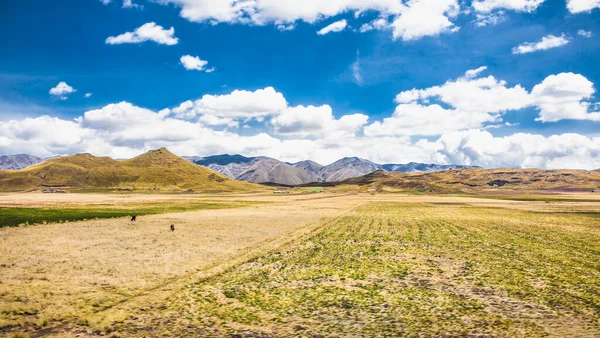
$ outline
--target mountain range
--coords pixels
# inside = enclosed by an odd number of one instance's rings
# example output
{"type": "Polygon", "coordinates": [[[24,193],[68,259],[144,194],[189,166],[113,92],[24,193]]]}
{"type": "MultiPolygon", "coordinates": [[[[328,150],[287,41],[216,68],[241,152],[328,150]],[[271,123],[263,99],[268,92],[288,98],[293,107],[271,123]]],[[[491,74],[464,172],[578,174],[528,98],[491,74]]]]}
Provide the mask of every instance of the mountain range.
{"type": "MultiPolygon", "coordinates": [[[[111,191],[117,190],[134,191],[187,192],[214,192],[218,191],[237,192],[264,191],[265,187],[252,183],[232,179],[203,166],[216,168],[246,180],[273,182],[280,180],[287,182],[317,182],[308,185],[340,186],[344,189],[353,186],[361,191],[393,190],[446,193],[517,190],[578,191],[597,190],[600,186],[600,171],[521,169],[490,169],[448,170],[451,166],[409,164],[405,165],[381,165],[357,158],[345,158],[325,167],[311,161],[287,163],[264,157],[248,158],[237,155],[193,159],[198,165],[171,153],[164,147],[127,160],[116,160],[109,157],[98,157],[88,154],[51,158],[22,170],[0,170],[0,192],[48,190],[111,191]],[[387,172],[383,168],[394,170],[447,170],[432,172],[387,172]],[[352,178],[360,172],[368,174],[352,178]]],[[[19,163],[27,163],[22,156],[19,163]]]]}
{"type": "Polygon", "coordinates": [[[356,157],[347,157],[325,166],[309,160],[293,163],[288,163],[267,157],[246,157],[239,155],[217,155],[206,157],[183,157],[190,161],[213,170],[234,179],[258,183],[273,183],[285,185],[296,185],[320,182],[335,182],[362,176],[378,170],[384,170],[390,172],[433,172],[471,168],[475,167],[453,165],[444,165],[417,163],[412,162],[407,164],[379,164],[356,157]]]}
{"type": "Polygon", "coordinates": [[[173,154],[164,148],[160,148],[127,160],[115,160],[109,157],[96,157],[90,154],[80,154],[49,159],[25,169],[14,171],[10,170],[0,171],[0,192],[39,190],[41,188],[90,189],[108,189],[164,191],[184,191],[188,190],[209,192],[210,191],[252,191],[265,188],[254,184],[233,180],[204,167],[196,165],[173,154]]]}
{"type": "Polygon", "coordinates": [[[0,156],[0,170],[20,170],[31,166],[39,163],[43,161],[43,159],[35,156],[24,154],[19,154],[17,155],[6,155],[0,156]]]}

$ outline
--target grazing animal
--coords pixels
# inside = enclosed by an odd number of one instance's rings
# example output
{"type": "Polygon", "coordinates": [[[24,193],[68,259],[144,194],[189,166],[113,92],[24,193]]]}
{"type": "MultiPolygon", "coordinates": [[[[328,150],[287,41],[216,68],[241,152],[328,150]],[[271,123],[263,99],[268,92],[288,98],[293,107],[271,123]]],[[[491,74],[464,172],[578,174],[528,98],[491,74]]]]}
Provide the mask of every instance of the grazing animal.
{"type": "Polygon", "coordinates": [[[171,233],[172,232],[176,231],[175,230],[175,227],[172,223],[170,226],[171,233]]]}
{"type": "Polygon", "coordinates": [[[134,222],[136,221],[136,215],[134,215],[131,217],[131,221],[134,222]]]}

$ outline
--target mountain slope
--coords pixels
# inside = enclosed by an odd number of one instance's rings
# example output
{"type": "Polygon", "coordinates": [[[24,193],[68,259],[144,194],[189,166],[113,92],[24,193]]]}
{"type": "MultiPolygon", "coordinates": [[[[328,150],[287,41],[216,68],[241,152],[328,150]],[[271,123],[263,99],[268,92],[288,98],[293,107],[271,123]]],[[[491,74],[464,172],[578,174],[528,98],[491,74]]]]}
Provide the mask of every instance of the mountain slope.
{"type": "Polygon", "coordinates": [[[410,162],[406,164],[385,164],[381,166],[381,170],[382,169],[389,172],[403,172],[407,173],[414,172],[438,172],[452,170],[464,169],[468,169],[479,168],[474,166],[450,165],[446,165],[430,164],[410,162]]]}
{"type": "Polygon", "coordinates": [[[19,171],[0,171],[0,191],[17,191],[34,190],[43,187],[98,188],[129,188],[139,190],[151,190],[176,191],[186,190],[207,191],[213,190],[224,191],[235,191],[254,190],[259,187],[249,183],[232,180],[204,167],[198,166],[171,153],[167,149],[161,148],[128,160],[117,161],[108,157],[98,157],[88,154],[80,154],[72,156],[51,159],[35,166],[19,171]]]}
{"type": "Polygon", "coordinates": [[[443,192],[458,191],[513,190],[544,190],[567,191],[587,191],[600,188],[600,173],[577,170],[551,170],[529,169],[467,169],[432,173],[391,173],[380,170],[358,178],[348,179],[338,184],[344,184],[374,187],[381,186],[394,189],[443,192]]]}
{"type": "Polygon", "coordinates": [[[354,157],[350,157],[348,158],[344,158],[322,168],[318,173],[323,182],[334,182],[360,176],[379,170],[381,166],[370,161],[354,157]]]}
{"type": "Polygon", "coordinates": [[[16,155],[8,155],[0,156],[0,170],[20,170],[34,165],[43,161],[43,159],[35,156],[24,154],[20,154],[16,155]]]}
{"type": "Polygon", "coordinates": [[[320,181],[319,176],[310,173],[302,169],[293,167],[280,161],[270,158],[258,158],[251,162],[251,164],[244,173],[237,177],[237,179],[257,183],[272,183],[288,185],[298,185],[308,183],[316,182],[320,181]]]}
{"type": "Polygon", "coordinates": [[[300,168],[296,168],[278,160],[266,157],[246,157],[239,155],[218,155],[202,158],[188,157],[188,159],[194,159],[195,164],[209,168],[231,178],[239,180],[257,183],[274,183],[288,185],[296,185],[316,182],[320,180],[318,176],[310,173],[300,168]]]}
{"type": "Polygon", "coordinates": [[[305,171],[314,175],[319,176],[319,172],[321,171],[324,166],[321,165],[315,162],[309,160],[305,160],[305,161],[298,162],[294,164],[291,164],[291,166],[305,171]]]}

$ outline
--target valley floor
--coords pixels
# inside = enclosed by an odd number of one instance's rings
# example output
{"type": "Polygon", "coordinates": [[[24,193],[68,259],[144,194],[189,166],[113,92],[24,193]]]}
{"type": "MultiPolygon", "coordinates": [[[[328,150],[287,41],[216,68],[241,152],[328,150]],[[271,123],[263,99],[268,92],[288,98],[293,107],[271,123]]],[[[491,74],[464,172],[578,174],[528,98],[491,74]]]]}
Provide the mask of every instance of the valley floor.
{"type": "MultiPolygon", "coordinates": [[[[415,196],[395,194],[339,194],[329,193],[277,196],[266,195],[208,196],[184,197],[190,199],[246,205],[142,217],[134,224],[123,218],[0,228],[0,335],[23,334],[34,336],[229,336],[513,336],[600,337],[600,200],[590,196],[540,198],[526,201],[498,198],[415,196]],[[169,232],[170,223],[176,226],[176,232],[169,232]]],[[[29,206],[66,203],[65,196],[0,195],[0,206],[12,206],[31,198],[29,206]]],[[[87,204],[101,198],[103,204],[119,204],[120,196],[82,195],[87,204]]]]}

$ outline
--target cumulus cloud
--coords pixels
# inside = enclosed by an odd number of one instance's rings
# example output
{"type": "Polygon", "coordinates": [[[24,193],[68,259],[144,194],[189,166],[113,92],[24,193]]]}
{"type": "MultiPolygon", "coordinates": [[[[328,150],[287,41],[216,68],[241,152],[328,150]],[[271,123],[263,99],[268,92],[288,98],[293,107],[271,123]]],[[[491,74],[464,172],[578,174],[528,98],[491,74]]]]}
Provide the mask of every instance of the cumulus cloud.
{"type": "Polygon", "coordinates": [[[278,113],[288,106],[287,102],[283,95],[275,90],[272,86],[254,91],[236,90],[229,94],[221,95],[212,95],[208,94],[197,100],[193,101],[187,101],[172,110],[176,117],[189,119],[202,115],[209,115],[222,118],[247,119],[263,119],[278,113]]]}
{"type": "Polygon", "coordinates": [[[459,27],[449,20],[459,15],[460,7],[457,0],[409,0],[406,5],[402,7],[400,14],[391,24],[393,31],[393,38],[396,39],[400,38],[406,41],[418,39],[427,36],[435,36],[443,33],[454,32],[458,31],[459,27]]]}
{"type": "Polygon", "coordinates": [[[524,12],[532,12],[536,10],[546,0],[475,0],[472,4],[473,9],[477,12],[489,13],[495,10],[501,9],[517,11],[524,12]]]}
{"type": "Polygon", "coordinates": [[[83,96],[86,98],[90,98],[92,95],[92,93],[87,93],[83,96]]]}
{"type": "Polygon", "coordinates": [[[385,136],[418,135],[432,136],[464,130],[486,128],[490,126],[499,126],[503,122],[502,117],[507,111],[517,111],[527,108],[533,108],[539,111],[538,122],[556,122],[562,120],[581,120],[600,121],[599,113],[591,111],[592,105],[589,101],[595,91],[592,83],[582,75],[570,73],[563,73],[549,76],[530,91],[518,84],[511,87],[504,81],[497,79],[493,76],[479,77],[488,67],[480,67],[467,71],[464,76],[441,85],[423,89],[413,89],[399,93],[396,97],[397,106],[393,115],[380,121],[375,122],[365,127],[364,132],[366,136],[385,136]]]}
{"type": "Polygon", "coordinates": [[[563,34],[560,36],[548,35],[542,38],[541,41],[535,42],[526,42],[520,45],[513,48],[513,54],[524,54],[533,52],[541,50],[545,50],[559,47],[563,46],[569,43],[571,41],[563,34]]]}
{"type": "Polygon", "coordinates": [[[63,81],[62,81],[58,83],[56,87],[54,87],[49,90],[49,94],[51,95],[60,97],[61,100],[66,100],[68,95],[73,93],[77,91],[76,90],[65,82],[63,81]]]}
{"type": "MultiPolygon", "coordinates": [[[[215,24],[222,22],[255,25],[273,24],[281,30],[292,29],[297,21],[303,21],[312,24],[324,18],[333,17],[346,12],[353,12],[357,14],[368,11],[375,11],[379,13],[381,18],[361,27],[362,32],[375,29],[392,29],[394,39],[401,38],[405,40],[412,40],[427,36],[433,36],[447,32],[452,32],[459,29],[449,20],[456,17],[461,10],[457,0],[337,0],[333,1],[311,0],[302,1],[288,0],[255,0],[221,1],[217,2],[209,0],[159,0],[159,3],[175,5],[181,7],[180,16],[194,22],[207,22],[215,24]],[[387,22],[386,17],[390,17],[394,20],[391,25],[387,22]]],[[[323,34],[340,31],[346,28],[347,24],[346,20],[341,20],[323,29],[323,34]]]]}
{"type": "Polygon", "coordinates": [[[390,23],[389,23],[387,19],[381,18],[379,18],[367,23],[364,24],[360,27],[359,32],[363,33],[374,30],[378,30],[391,29],[390,23]]]}
{"type": "Polygon", "coordinates": [[[334,119],[332,108],[328,105],[324,105],[319,107],[311,106],[304,106],[288,107],[275,117],[271,121],[277,134],[298,137],[331,137],[354,136],[368,120],[368,116],[361,114],[346,115],[338,120],[334,119]]]}
{"type": "Polygon", "coordinates": [[[589,38],[592,36],[592,32],[590,31],[588,31],[580,29],[580,30],[577,31],[577,34],[584,37],[589,38]]]}
{"type": "Polygon", "coordinates": [[[181,120],[127,103],[122,102],[87,112],[73,122],[47,116],[0,122],[0,153],[28,153],[40,156],[51,156],[81,152],[89,152],[98,155],[122,158],[132,157],[149,150],[165,146],[180,155],[196,155],[203,156],[220,153],[237,153],[253,156],[261,155],[274,157],[286,161],[296,161],[309,158],[325,164],[346,156],[358,156],[382,163],[405,163],[409,161],[477,165],[488,167],[522,167],[591,169],[600,167],[600,138],[592,138],[576,134],[563,134],[546,137],[541,135],[519,133],[502,137],[495,137],[487,131],[477,130],[467,130],[447,133],[434,140],[421,139],[414,142],[403,136],[358,136],[353,133],[366,119],[359,114],[334,120],[323,107],[320,114],[311,114],[310,119],[291,111],[291,118],[286,118],[286,125],[297,124],[297,118],[313,132],[318,131],[320,125],[330,123],[339,131],[333,138],[318,132],[312,135],[322,135],[312,139],[304,138],[300,135],[281,139],[262,132],[249,136],[242,136],[236,133],[212,130],[208,124],[181,120]]]}
{"type": "Polygon", "coordinates": [[[153,41],[159,44],[170,45],[174,45],[178,44],[179,40],[178,38],[174,36],[175,31],[173,26],[167,30],[153,22],[149,22],[137,28],[132,32],[128,32],[115,36],[108,37],[105,42],[112,45],[116,44],[133,43],[140,43],[148,41],[153,41]]]}
{"type": "Polygon", "coordinates": [[[574,120],[583,120],[600,121],[600,112],[589,112],[591,104],[583,100],[590,99],[595,91],[593,83],[583,76],[578,74],[570,73],[562,73],[560,74],[548,76],[543,82],[535,86],[531,93],[534,99],[536,106],[540,109],[540,116],[535,120],[543,122],[554,122],[567,119],[574,120]]]}
{"type": "Polygon", "coordinates": [[[476,17],[475,24],[478,27],[493,26],[505,21],[506,19],[506,14],[504,10],[500,10],[496,12],[486,13],[476,13],[476,17]]]}
{"type": "Polygon", "coordinates": [[[209,73],[214,71],[216,69],[212,68],[206,68],[207,64],[208,66],[208,61],[202,60],[197,56],[185,55],[180,58],[181,65],[182,64],[186,70],[195,70],[209,73]]]}
{"type": "Polygon", "coordinates": [[[319,35],[325,35],[329,33],[336,32],[340,32],[347,28],[347,20],[343,19],[344,20],[337,21],[323,28],[316,33],[319,35]]]}
{"type": "Polygon", "coordinates": [[[468,165],[477,165],[485,167],[514,167],[560,169],[566,168],[589,169],[600,167],[600,138],[591,138],[577,134],[563,134],[546,137],[539,135],[523,133],[519,133],[503,137],[495,137],[487,131],[475,130],[468,130],[453,133],[442,136],[435,143],[437,147],[437,153],[449,163],[462,163],[468,165]]]}
{"type": "Polygon", "coordinates": [[[165,146],[177,154],[203,156],[221,153],[238,153],[250,156],[270,156],[286,161],[310,159],[326,164],[346,156],[358,156],[382,163],[426,162],[477,165],[489,167],[600,168],[600,138],[570,133],[549,136],[521,133],[499,137],[493,136],[488,130],[511,124],[503,120],[505,112],[529,108],[539,111],[537,122],[549,123],[567,119],[600,121],[598,106],[591,101],[595,92],[594,84],[582,75],[570,73],[551,74],[529,91],[518,84],[513,85],[486,73],[488,69],[482,66],[437,86],[400,92],[395,99],[397,106],[392,115],[379,121],[370,121],[366,114],[335,115],[330,105],[290,105],[282,94],[271,87],[252,91],[236,90],[224,95],[205,95],[199,99],[186,101],[173,108],[156,111],[140,107],[128,102],[120,102],[85,112],[73,121],[50,116],[44,116],[0,122],[0,154],[28,153],[42,157],[83,152],[122,158],[132,157],[148,150],[165,146]]]}
{"type": "Polygon", "coordinates": [[[141,8],[141,6],[132,2],[132,0],[123,0],[122,8],[141,8]]]}
{"type": "Polygon", "coordinates": [[[437,104],[424,105],[412,102],[414,103],[402,104],[398,105],[393,115],[382,122],[377,121],[365,128],[364,132],[366,136],[396,136],[409,135],[434,136],[450,132],[472,128],[481,128],[486,122],[495,122],[500,119],[495,115],[484,113],[472,113],[455,109],[445,109],[437,104]]]}
{"type": "Polygon", "coordinates": [[[574,14],[584,12],[589,12],[596,8],[600,8],[600,0],[567,0],[567,8],[570,12],[574,14]]]}

